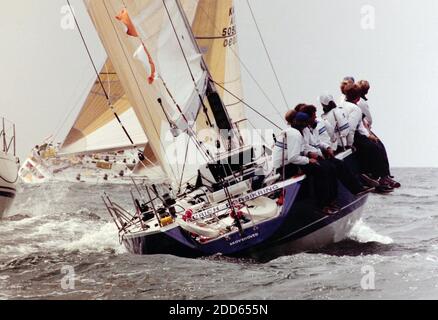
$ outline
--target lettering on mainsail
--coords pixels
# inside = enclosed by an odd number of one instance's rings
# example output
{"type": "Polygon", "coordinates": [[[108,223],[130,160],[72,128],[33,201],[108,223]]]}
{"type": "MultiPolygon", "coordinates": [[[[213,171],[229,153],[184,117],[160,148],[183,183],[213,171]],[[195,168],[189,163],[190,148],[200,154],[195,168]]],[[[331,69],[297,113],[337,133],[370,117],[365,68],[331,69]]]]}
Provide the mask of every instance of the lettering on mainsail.
{"type": "Polygon", "coordinates": [[[237,44],[237,31],[235,23],[235,14],[234,7],[231,7],[229,11],[230,23],[228,27],[223,28],[223,32],[222,34],[225,38],[223,45],[225,47],[231,47],[236,44],[237,44]]]}

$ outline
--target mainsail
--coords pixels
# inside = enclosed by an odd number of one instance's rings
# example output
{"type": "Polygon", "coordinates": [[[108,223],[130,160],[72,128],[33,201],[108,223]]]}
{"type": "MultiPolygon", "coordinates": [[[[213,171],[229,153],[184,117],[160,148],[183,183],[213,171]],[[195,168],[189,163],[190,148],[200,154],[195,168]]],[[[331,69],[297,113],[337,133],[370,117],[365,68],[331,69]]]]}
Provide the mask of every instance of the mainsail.
{"type": "Polygon", "coordinates": [[[207,143],[215,144],[216,140],[211,134],[204,137],[194,136],[200,131],[197,127],[200,123],[207,124],[218,137],[220,129],[232,129],[231,121],[220,99],[216,98],[214,87],[209,80],[209,75],[189,25],[178,1],[172,0],[110,0],[106,1],[94,0],[84,0],[105,48],[112,62],[143,129],[149,140],[149,151],[155,156],[156,162],[173,181],[187,181],[198,168],[200,161],[208,161],[207,143]]]}
{"type": "Polygon", "coordinates": [[[128,149],[133,147],[133,146],[115,117],[113,112],[117,113],[120,119],[126,128],[136,147],[143,148],[147,143],[147,139],[131,105],[127,97],[111,62],[108,58],[99,75],[106,92],[110,97],[113,106],[113,110],[111,110],[100,82],[96,80],[72,128],[65,139],[60,152],[62,154],[81,154],[128,149]]]}
{"type": "Polygon", "coordinates": [[[234,0],[185,0],[182,2],[189,19],[193,15],[192,29],[213,79],[218,85],[218,91],[226,107],[232,121],[236,124],[239,129],[246,129],[246,124],[245,109],[242,103],[243,97],[240,62],[238,45],[236,21],[234,7],[234,0]]]}
{"type": "MultiPolygon", "coordinates": [[[[189,22],[192,27],[192,30],[211,74],[212,79],[219,84],[218,92],[227,109],[229,116],[239,130],[246,143],[245,135],[247,127],[245,115],[245,110],[242,102],[243,94],[239,53],[237,41],[237,31],[235,17],[234,4],[234,0],[179,0],[182,6],[189,22]]],[[[209,132],[209,121],[205,118],[204,114],[200,114],[197,123],[197,129],[209,132]]],[[[146,161],[144,164],[149,167],[150,163],[146,161]]],[[[151,148],[147,148],[149,154],[151,148]]]]}

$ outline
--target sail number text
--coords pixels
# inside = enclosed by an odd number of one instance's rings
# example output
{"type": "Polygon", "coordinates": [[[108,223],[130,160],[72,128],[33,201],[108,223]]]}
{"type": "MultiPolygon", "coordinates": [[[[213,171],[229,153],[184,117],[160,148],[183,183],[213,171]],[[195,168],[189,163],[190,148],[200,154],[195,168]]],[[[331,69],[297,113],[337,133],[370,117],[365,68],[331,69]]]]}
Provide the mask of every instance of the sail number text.
{"type": "Polygon", "coordinates": [[[237,43],[237,31],[235,23],[235,14],[234,7],[229,8],[229,13],[230,23],[229,27],[223,28],[222,33],[222,37],[225,38],[223,44],[224,47],[231,47],[237,43]]]}
{"type": "Polygon", "coordinates": [[[223,31],[222,36],[225,37],[223,45],[225,47],[230,47],[237,43],[237,34],[236,27],[234,26],[230,26],[232,27],[224,28],[223,31]]]}

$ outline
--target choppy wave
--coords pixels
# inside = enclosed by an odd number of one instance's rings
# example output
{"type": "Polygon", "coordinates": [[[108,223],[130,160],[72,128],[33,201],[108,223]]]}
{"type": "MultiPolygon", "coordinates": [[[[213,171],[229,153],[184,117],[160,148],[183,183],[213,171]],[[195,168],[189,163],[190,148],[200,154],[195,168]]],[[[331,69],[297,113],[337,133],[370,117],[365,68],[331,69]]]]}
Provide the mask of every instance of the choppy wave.
{"type": "Polygon", "coordinates": [[[166,256],[132,256],[120,245],[117,232],[102,203],[101,196],[104,191],[113,195],[120,204],[130,206],[129,186],[101,186],[57,183],[22,187],[12,212],[0,224],[0,299],[18,298],[23,299],[59,298],[86,299],[318,299],[438,298],[438,276],[435,271],[438,258],[438,243],[436,221],[438,214],[434,204],[438,201],[438,170],[426,169],[419,170],[409,169],[394,172],[401,180],[404,188],[387,197],[372,195],[364,211],[363,218],[353,229],[348,240],[318,251],[282,257],[263,264],[243,259],[236,259],[217,256],[195,260],[166,256]],[[364,270],[375,270],[376,290],[365,290],[360,286],[364,270]],[[65,267],[71,267],[75,274],[75,289],[62,289],[65,267]]]}
{"type": "Polygon", "coordinates": [[[350,233],[349,238],[358,242],[361,243],[377,242],[383,244],[391,244],[394,242],[392,238],[388,236],[382,235],[376,232],[361,219],[360,219],[353,228],[350,233]]]}

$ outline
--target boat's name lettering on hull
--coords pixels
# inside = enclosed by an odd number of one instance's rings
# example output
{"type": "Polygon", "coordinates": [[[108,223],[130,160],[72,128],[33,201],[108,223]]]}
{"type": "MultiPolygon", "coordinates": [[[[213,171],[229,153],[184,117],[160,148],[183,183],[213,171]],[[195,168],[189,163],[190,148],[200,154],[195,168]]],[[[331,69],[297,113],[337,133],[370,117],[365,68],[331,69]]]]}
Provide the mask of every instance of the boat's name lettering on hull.
{"type": "MultiPolygon", "coordinates": [[[[299,182],[295,180],[290,180],[288,181],[272,185],[243,196],[232,201],[233,205],[243,204],[247,202],[272,193],[293,184],[299,182]]],[[[230,203],[225,203],[214,207],[210,208],[195,214],[193,216],[192,220],[196,220],[208,218],[221,212],[230,209],[230,203]]]]}
{"type": "Polygon", "coordinates": [[[230,243],[230,246],[233,246],[247,241],[258,237],[259,235],[259,233],[255,233],[253,234],[252,234],[243,238],[237,240],[230,243]]]}

